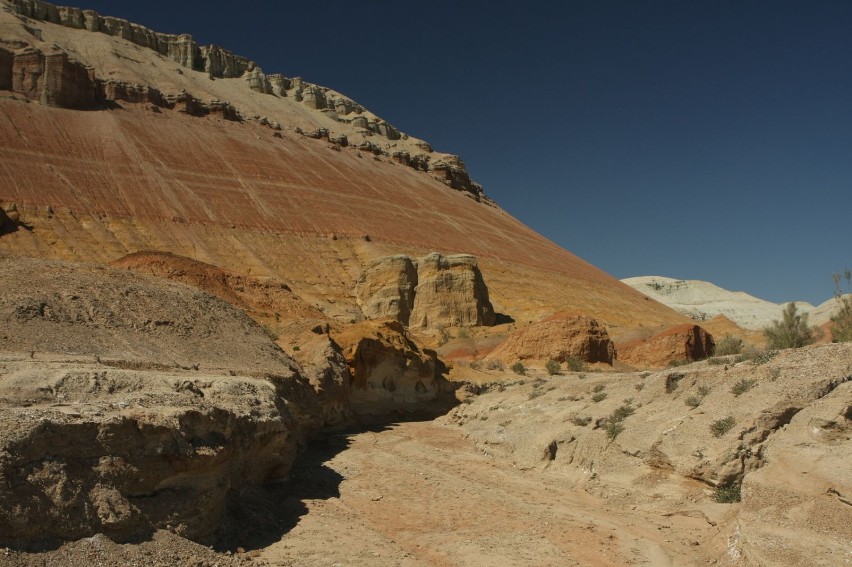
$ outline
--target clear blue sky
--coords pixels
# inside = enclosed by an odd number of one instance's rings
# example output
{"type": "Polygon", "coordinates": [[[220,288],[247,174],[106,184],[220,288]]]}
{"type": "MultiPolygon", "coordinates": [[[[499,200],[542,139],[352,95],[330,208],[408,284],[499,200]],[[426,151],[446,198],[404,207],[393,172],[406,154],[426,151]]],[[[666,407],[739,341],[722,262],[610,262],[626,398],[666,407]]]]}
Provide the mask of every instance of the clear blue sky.
{"type": "Polygon", "coordinates": [[[407,133],[428,140],[436,149],[461,155],[473,176],[503,208],[552,240],[617,277],[656,275],[705,280],[777,302],[798,299],[819,303],[832,296],[831,273],[852,265],[852,1],[617,1],[553,2],[334,0],[319,2],[245,1],[126,2],[98,0],[80,6],[140,23],[159,31],[193,34],[200,43],[216,43],[258,62],[265,71],[300,77],[344,92],[407,133]]]}

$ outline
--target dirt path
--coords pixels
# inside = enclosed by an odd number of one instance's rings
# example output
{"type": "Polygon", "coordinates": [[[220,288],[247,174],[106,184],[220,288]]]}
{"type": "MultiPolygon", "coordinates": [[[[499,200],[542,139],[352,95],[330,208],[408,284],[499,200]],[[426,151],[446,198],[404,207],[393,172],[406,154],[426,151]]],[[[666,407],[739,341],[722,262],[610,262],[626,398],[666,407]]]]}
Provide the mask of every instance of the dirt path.
{"type": "Polygon", "coordinates": [[[639,512],[613,509],[606,502],[579,491],[564,489],[558,477],[534,471],[521,471],[480,454],[457,430],[431,422],[408,422],[377,431],[329,437],[327,446],[310,450],[294,473],[294,483],[301,498],[290,497],[290,506],[304,508],[296,524],[281,539],[264,547],[261,557],[273,565],[508,566],[512,565],[561,566],[650,565],[655,566],[704,564],[703,558],[692,558],[695,543],[689,540],[701,531],[700,522],[680,524],[675,536],[669,518],[643,516],[639,512]]]}

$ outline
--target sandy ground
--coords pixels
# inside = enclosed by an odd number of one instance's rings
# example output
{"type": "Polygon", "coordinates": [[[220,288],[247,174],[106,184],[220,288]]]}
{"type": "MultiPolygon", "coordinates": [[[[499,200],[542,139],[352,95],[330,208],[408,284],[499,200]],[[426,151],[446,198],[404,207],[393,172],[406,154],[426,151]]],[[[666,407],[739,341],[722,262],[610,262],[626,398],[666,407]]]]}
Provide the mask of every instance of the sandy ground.
{"type": "Polygon", "coordinates": [[[304,506],[303,513],[291,531],[262,550],[260,558],[272,565],[341,566],[363,565],[440,566],[533,565],[539,566],[694,565],[708,563],[697,551],[699,539],[707,537],[711,527],[704,518],[680,517],[675,527],[671,517],[645,515],[638,511],[615,508],[585,492],[563,488],[559,478],[536,471],[520,471],[502,460],[494,460],[478,452],[461,432],[435,422],[408,422],[369,432],[328,436],[323,446],[310,450],[294,471],[286,507],[292,513],[304,506]]]}

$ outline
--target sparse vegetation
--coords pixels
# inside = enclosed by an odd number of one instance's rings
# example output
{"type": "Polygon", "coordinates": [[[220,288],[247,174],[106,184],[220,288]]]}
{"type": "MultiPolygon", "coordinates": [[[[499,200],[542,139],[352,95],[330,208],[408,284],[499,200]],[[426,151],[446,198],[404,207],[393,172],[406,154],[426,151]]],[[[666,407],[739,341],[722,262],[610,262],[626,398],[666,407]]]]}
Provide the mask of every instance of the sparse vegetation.
{"type": "Polygon", "coordinates": [[[528,395],[528,399],[531,400],[541,396],[545,393],[543,390],[537,389],[532,390],[528,395]]]}
{"type": "Polygon", "coordinates": [[[600,392],[604,390],[605,389],[605,385],[603,384],[596,384],[592,389],[593,392],[600,392]]]}
{"type": "Polygon", "coordinates": [[[711,389],[709,386],[704,385],[700,386],[699,386],[697,390],[699,395],[703,397],[707,396],[710,393],[711,389]]]}
{"type": "Polygon", "coordinates": [[[586,370],[586,365],[582,360],[572,356],[566,357],[566,365],[569,371],[576,372],[581,372],[586,370]]]}
{"type": "Polygon", "coordinates": [[[706,360],[709,365],[722,365],[727,363],[728,359],[727,358],[719,357],[712,357],[706,360]]]}
{"type": "Polygon", "coordinates": [[[682,366],[689,364],[689,361],[684,359],[679,359],[677,360],[673,360],[669,362],[668,367],[671,368],[682,366]]]}
{"type": "Polygon", "coordinates": [[[592,421],[592,417],[588,416],[584,417],[576,416],[571,418],[571,423],[577,426],[584,427],[588,425],[592,421]]]}
{"type": "Polygon", "coordinates": [[[470,368],[476,370],[480,370],[481,366],[481,363],[478,361],[471,361],[469,365],[470,368]]]}
{"type": "Polygon", "coordinates": [[[712,434],[716,437],[720,437],[724,435],[731,430],[734,426],[736,422],[732,415],[727,417],[716,420],[711,423],[710,428],[712,434]]]}
{"type": "Polygon", "coordinates": [[[556,375],[560,373],[561,367],[560,363],[557,360],[549,359],[546,363],[545,367],[549,375],[556,375]]]}
{"type": "Polygon", "coordinates": [[[742,378],[732,386],[731,391],[734,396],[737,397],[754,387],[757,383],[757,379],[748,379],[742,378]]]}
{"type": "Polygon", "coordinates": [[[718,503],[736,503],[741,501],[741,484],[735,484],[733,485],[724,487],[722,486],[716,487],[714,491],[714,500],[718,503]]]}
{"type": "Polygon", "coordinates": [[[524,365],[519,361],[517,362],[511,366],[511,370],[516,374],[521,375],[525,375],[526,373],[526,369],[524,365]]]}
{"type": "Polygon", "coordinates": [[[842,273],[838,273],[834,274],[835,290],[835,299],[839,305],[839,310],[831,319],[833,326],[831,331],[832,337],[832,342],[847,342],[852,341],[852,300],[847,295],[845,298],[841,286],[841,282],[845,280],[847,287],[847,292],[852,292],[852,270],[847,269],[842,273]]]}
{"type": "Polygon", "coordinates": [[[689,407],[694,409],[700,405],[702,401],[702,397],[695,395],[685,398],[685,404],[689,407]]]}
{"type": "Polygon", "coordinates": [[[734,336],[730,334],[726,334],[716,343],[714,352],[715,356],[724,356],[738,354],[743,350],[743,340],[739,337],[734,336]]]}
{"type": "Polygon", "coordinates": [[[605,392],[599,392],[595,394],[591,398],[594,403],[597,403],[607,398],[607,393],[605,392]]]}
{"type": "Polygon", "coordinates": [[[495,370],[502,371],[506,370],[504,365],[501,361],[497,360],[490,360],[487,366],[488,371],[489,370],[495,370]]]}
{"type": "Polygon", "coordinates": [[[775,320],[772,325],[764,328],[764,332],[769,348],[778,349],[797,348],[814,343],[814,335],[813,330],[808,324],[808,313],[799,314],[795,303],[790,302],[783,311],[781,320],[775,320]]]}

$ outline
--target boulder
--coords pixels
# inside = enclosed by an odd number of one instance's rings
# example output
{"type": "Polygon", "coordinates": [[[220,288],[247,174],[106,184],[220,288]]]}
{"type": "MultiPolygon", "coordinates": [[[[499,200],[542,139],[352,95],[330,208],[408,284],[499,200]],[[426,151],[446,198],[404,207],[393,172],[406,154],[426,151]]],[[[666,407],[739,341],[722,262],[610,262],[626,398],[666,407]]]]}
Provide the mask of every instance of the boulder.
{"type": "Polygon", "coordinates": [[[380,258],[372,262],[364,269],[355,286],[355,293],[359,307],[368,319],[391,318],[407,326],[414,306],[415,290],[418,283],[417,269],[410,257],[403,255],[394,255],[380,258]]]}
{"type": "Polygon", "coordinates": [[[587,316],[561,312],[514,333],[486,358],[510,363],[521,361],[543,362],[551,359],[562,362],[572,358],[591,363],[600,362],[611,364],[616,356],[614,344],[610,339],[606,328],[595,319],[587,316]]]}
{"type": "Polygon", "coordinates": [[[443,367],[434,351],[420,348],[406,332],[402,324],[396,321],[379,321],[366,321],[337,330],[332,330],[332,337],[340,346],[347,362],[352,379],[349,401],[352,411],[363,417],[374,416],[386,416],[393,413],[428,412],[433,405],[445,409],[444,395],[453,389],[441,372],[443,367]]]}
{"type": "Polygon", "coordinates": [[[489,294],[475,257],[471,255],[444,255],[433,253],[417,260],[418,283],[415,292],[415,299],[409,323],[411,328],[432,329],[449,326],[492,326],[495,322],[495,313],[489,299],[489,294]]]}
{"type": "Polygon", "coordinates": [[[713,354],[715,343],[713,337],[700,326],[686,323],[667,329],[647,339],[629,342],[618,347],[618,360],[634,366],[642,367],[661,368],[669,365],[674,362],[690,362],[703,359],[713,354]]]}

